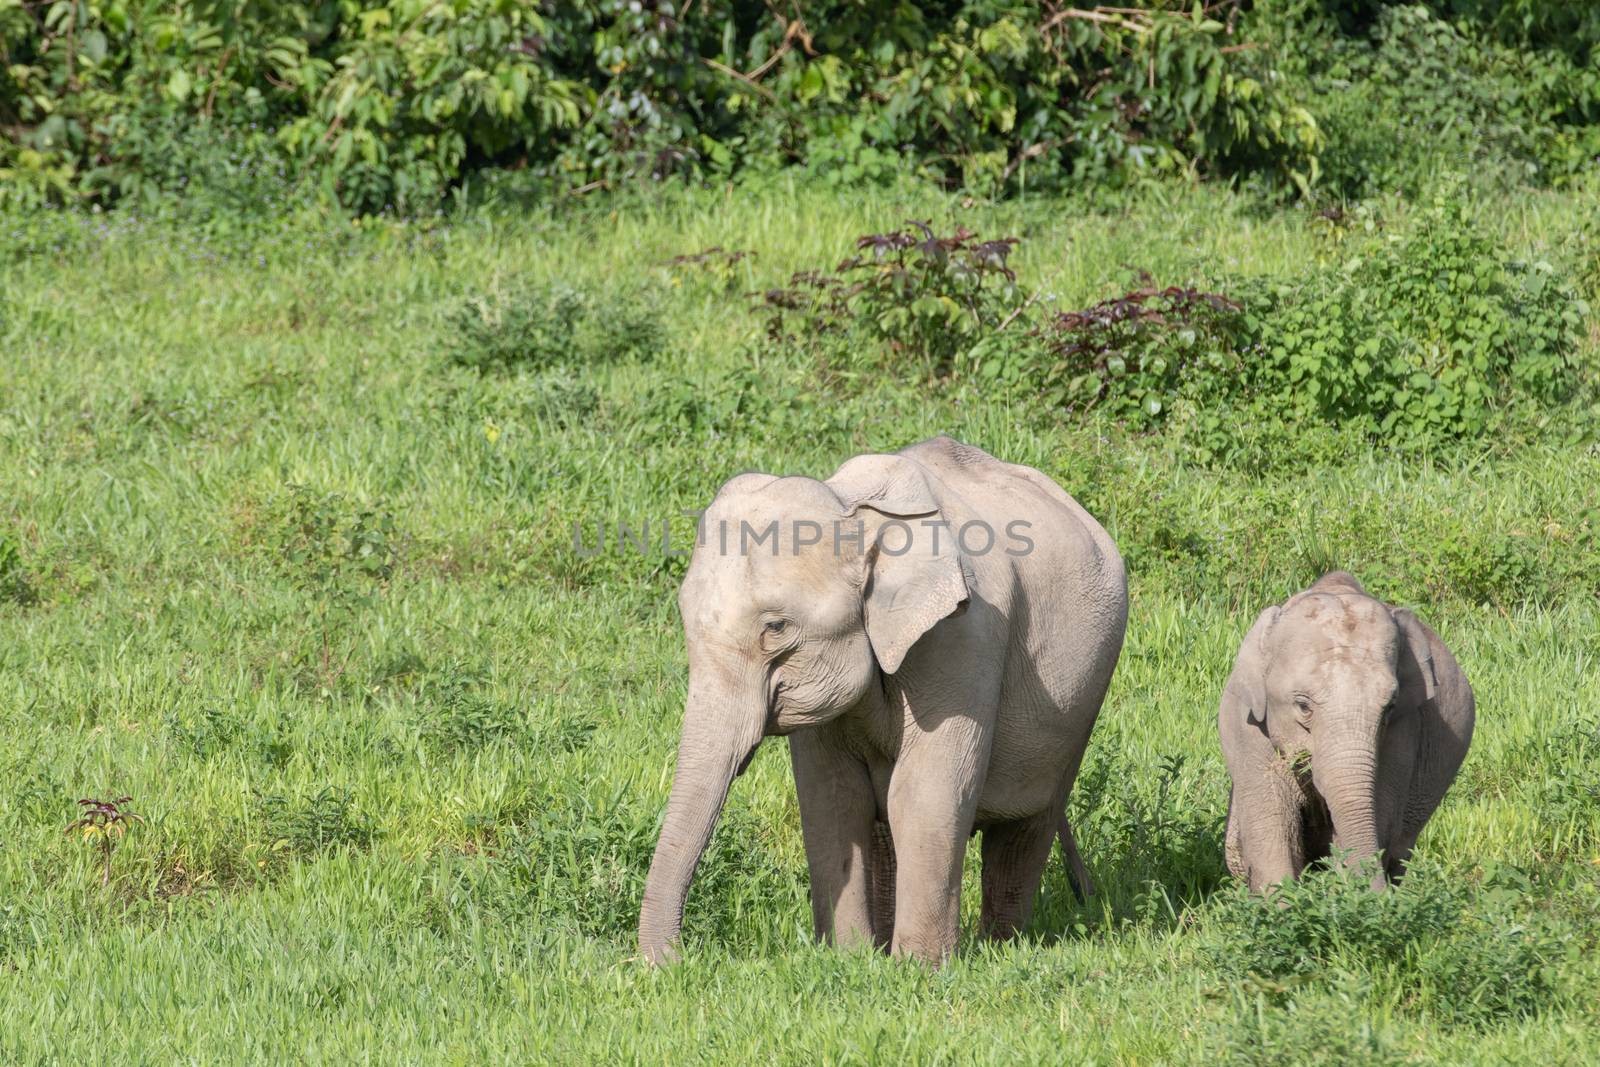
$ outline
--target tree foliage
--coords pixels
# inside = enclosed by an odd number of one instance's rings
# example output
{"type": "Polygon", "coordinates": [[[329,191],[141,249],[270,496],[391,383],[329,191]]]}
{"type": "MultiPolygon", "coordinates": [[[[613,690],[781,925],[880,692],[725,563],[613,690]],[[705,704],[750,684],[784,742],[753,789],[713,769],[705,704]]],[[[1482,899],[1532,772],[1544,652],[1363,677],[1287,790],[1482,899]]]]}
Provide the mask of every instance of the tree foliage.
{"type": "Polygon", "coordinates": [[[560,188],[589,188],[632,176],[719,175],[799,164],[842,184],[878,179],[907,167],[984,194],[1088,181],[1114,185],[1150,171],[1248,177],[1278,191],[1307,194],[1333,160],[1335,192],[1357,191],[1371,180],[1403,183],[1440,136],[1450,151],[1506,154],[1551,181],[1582,168],[1600,151],[1600,76],[1592,59],[1598,18],[1552,0],[1463,0],[1411,6],[1332,0],[1247,5],[1241,0],[1143,0],[1130,6],[1076,7],[1060,0],[762,0],[106,0],[0,0],[0,199],[29,202],[156,196],[199,184],[246,184],[256,199],[284,187],[319,191],[360,212],[431,210],[452,187],[480,172],[560,188]]]}

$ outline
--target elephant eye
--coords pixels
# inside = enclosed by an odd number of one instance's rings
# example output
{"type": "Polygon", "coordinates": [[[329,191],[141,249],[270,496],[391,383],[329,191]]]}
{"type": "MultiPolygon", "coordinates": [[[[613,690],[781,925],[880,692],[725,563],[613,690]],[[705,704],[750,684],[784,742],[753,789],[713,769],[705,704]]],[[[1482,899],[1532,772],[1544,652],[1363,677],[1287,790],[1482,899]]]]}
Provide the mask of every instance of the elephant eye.
{"type": "Polygon", "coordinates": [[[764,628],[766,633],[775,635],[780,634],[786,629],[787,624],[786,620],[778,619],[767,621],[764,628]]]}
{"type": "Polygon", "coordinates": [[[1303,721],[1309,719],[1311,712],[1311,708],[1308,699],[1303,696],[1298,696],[1294,701],[1298,717],[1303,721]]]}

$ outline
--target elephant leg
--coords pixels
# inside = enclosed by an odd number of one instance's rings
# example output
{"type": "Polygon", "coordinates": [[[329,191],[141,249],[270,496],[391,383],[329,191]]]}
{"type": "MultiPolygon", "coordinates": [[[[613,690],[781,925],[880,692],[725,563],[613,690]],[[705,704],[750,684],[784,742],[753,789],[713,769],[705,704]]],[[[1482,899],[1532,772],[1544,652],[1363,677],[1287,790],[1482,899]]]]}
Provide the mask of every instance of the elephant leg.
{"type": "Polygon", "coordinates": [[[980,930],[988,939],[1003,940],[1012,938],[1027,922],[1057,830],[1066,824],[1051,809],[1041,815],[987,827],[983,830],[982,851],[982,897],[980,930]]]}
{"type": "Polygon", "coordinates": [[[877,821],[874,825],[872,853],[870,871],[870,915],[874,941],[880,949],[887,950],[892,940],[895,918],[895,896],[896,858],[892,834],[887,822],[877,821]]]}
{"type": "Polygon", "coordinates": [[[1384,853],[1383,861],[1386,875],[1391,885],[1397,883],[1404,875],[1415,844],[1417,833],[1402,830],[1401,834],[1384,853]]]}
{"type": "Polygon", "coordinates": [[[872,891],[876,801],[867,767],[853,756],[835,750],[817,730],[802,730],[790,735],[790,751],[800,808],[802,833],[808,864],[815,936],[820,941],[843,945],[874,944],[887,934],[875,936],[872,891]]]}
{"type": "Polygon", "coordinates": [[[1403,877],[1406,871],[1411,850],[1409,847],[1404,849],[1404,855],[1397,847],[1392,854],[1386,855],[1384,859],[1384,870],[1387,881],[1391,885],[1397,884],[1403,877]]]}
{"type": "Polygon", "coordinates": [[[1057,831],[1064,859],[1067,865],[1070,886],[1079,904],[1086,903],[1096,892],[1088,869],[1078,849],[1070,822],[1063,812],[1057,831]]]}
{"type": "Polygon", "coordinates": [[[971,761],[919,753],[898,761],[888,793],[888,813],[896,854],[895,891],[895,921],[891,950],[895,956],[912,956],[938,966],[954,954],[959,934],[959,902],[965,849],[974,824],[977,798],[981,783],[971,761]]]}

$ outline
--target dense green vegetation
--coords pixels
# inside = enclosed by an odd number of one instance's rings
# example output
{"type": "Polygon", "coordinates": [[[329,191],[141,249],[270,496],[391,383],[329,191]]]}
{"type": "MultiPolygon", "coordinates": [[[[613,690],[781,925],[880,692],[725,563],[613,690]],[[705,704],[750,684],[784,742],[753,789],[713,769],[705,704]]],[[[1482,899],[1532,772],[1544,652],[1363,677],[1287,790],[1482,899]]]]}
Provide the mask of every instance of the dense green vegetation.
{"type": "MultiPolygon", "coordinates": [[[[1600,904],[1600,463],[1591,432],[1597,360],[1591,191],[1379,202],[1338,220],[1202,186],[1152,185],[1119,205],[1056,197],[970,204],[917,182],[844,197],[806,180],[766,192],[685,192],[429,223],[298,217],[216,232],[123,214],[34,213],[7,218],[0,317],[0,766],[0,1060],[379,1058],[851,1062],[1421,1062],[1592,1061],[1600,904]],[[673,595],[683,561],[623,548],[579,556],[571,525],[673,519],[744,468],[824,474],[844,458],[946,431],[1047,471],[1103,520],[1125,551],[1133,581],[1129,641],[1072,804],[1100,896],[1080,907],[1054,862],[1030,933],[1011,947],[970,945],[947,971],[811,948],[804,864],[784,744],[768,743],[738,784],[689,903],[685,962],[655,973],[632,961],[632,925],[669,780],[686,675],[673,595]],[[1378,594],[1416,606],[1456,650],[1481,697],[1475,747],[1400,890],[1380,899],[1325,874],[1264,907],[1226,879],[1219,846],[1226,793],[1213,709],[1238,639],[1256,610],[1335,565],[1353,568],[1378,594]],[[1438,373],[1438,388],[1476,398],[1443,425],[1379,397],[1311,404],[1292,373],[1319,345],[1289,336],[1299,314],[1438,373]],[[903,220],[1021,240],[967,280],[924,269],[906,245],[903,282],[774,313],[795,272],[835,266],[862,234],[926,236],[903,220]],[[1143,287],[1226,296],[1207,321],[1143,319],[1132,341],[1078,328],[1071,358],[1054,323],[1143,287]],[[1228,360],[1278,333],[1291,355],[1264,361],[1249,395],[1203,359],[1169,379],[1149,361],[1195,348],[1228,360]],[[64,834],[86,796],[138,814],[105,857],[101,835],[64,834]],[[1106,375],[1093,403],[1069,386],[1091,349],[1106,375]],[[944,345],[947,300],[969,319],[966,347],[944,345]],[[1131,414],[1153,389],[1172,419],[1131,414]],[[1351,295],[1383,284],[1390,303],[1351,295]]],[[[1308,380],[1343,381],[1337,336],[1308,380]]]]}
{"type": "Polygon", "coordinates": [[[1470,168],[1506,183],[1560,184],[1592,167],[1600,150],[1600,11],[1568,0],[1432,0],[1402,5],[1356,0],[1143,0],[1106,8],[1027,0],[683,0],[578,0],[561,3],[473,0],[0,0],[0,202],[153,200],[203,186],[236,207],[260,196],[328,199],[362,212],[429,212],[444,200],[613,186],[628,179],[758,177],[795,164],[833,185],[892,180],[909,161],[924,177],[982,194],[1123,185],[1154,173],[1220,176],[1278,194],[1360,196],[1399,188],[1416,192],[1441,165],[1470,168]]]}

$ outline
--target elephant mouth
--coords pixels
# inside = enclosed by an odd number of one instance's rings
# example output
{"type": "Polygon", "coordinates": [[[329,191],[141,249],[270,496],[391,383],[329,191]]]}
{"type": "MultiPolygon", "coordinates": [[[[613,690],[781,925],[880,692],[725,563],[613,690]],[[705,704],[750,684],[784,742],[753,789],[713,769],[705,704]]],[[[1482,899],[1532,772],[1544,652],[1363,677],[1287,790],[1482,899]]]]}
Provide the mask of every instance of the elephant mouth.
{"type": "Polygon", "coordinates": [[[763,736],[783,736],[791,731],[793,727],[785,727],[780,720],[780,699],[786,687],[779,673],[774,671],[769,682],[766,713],[763,729],[763,736]]]}
{"type": "Polygon", "coordinates": [[[1303,789],[1314,789],[1312,758],[1310,749],[1302,748],[1289,754],[1285,760],[1291,773],[1303,789]]]}

